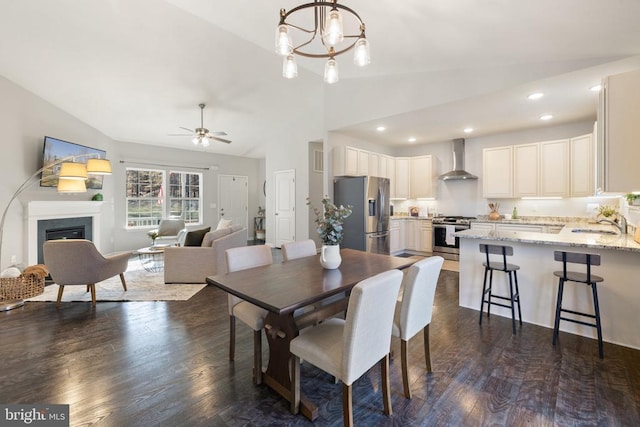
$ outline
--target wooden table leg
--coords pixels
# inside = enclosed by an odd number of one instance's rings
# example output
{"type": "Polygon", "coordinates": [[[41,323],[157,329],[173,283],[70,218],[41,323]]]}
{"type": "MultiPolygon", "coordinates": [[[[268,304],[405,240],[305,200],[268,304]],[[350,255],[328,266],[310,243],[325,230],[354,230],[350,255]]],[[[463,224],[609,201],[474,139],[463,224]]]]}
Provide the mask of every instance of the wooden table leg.
{"type": "MultiPolygon", "coordinates": [[[[266,384],[287,400],[291,402],[291,386],[290,365],[291,355],[289,349],[289,345],[292,339],[298,335],[299,331],[294,320],[293,313],[279,315],[269,312],[265,320],[265,329],[269,346],[269,361],[268,366],[263,376],[263,382],[266,384]]],[[[311,421],[317,419],[317,407],[302,394],[300,405],[300,412],[311,421]]]]}

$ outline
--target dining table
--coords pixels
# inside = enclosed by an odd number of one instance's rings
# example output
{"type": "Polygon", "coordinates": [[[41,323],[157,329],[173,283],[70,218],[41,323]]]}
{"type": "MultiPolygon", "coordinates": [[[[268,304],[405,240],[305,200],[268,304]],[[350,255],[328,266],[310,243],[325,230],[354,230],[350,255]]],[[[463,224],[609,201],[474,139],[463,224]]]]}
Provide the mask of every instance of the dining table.
{"type": "MultiPolygon", "coordinates": [[[[222,273],[207,277],[206,282],[266,310],[265,330],[269,348],[268,364],[263,374],[263,382],[287,400],[291,401],[290,353],[289,344],[303,328],[312,326],[318,322],[347,309],[349,292],[360,281],[392,269],[404,269],[416,262],[415,258],[399,257],[350,249],[343,249],[339,252],[343,261],[337,269],[325,269],[321,266],[318,255],[300,258],[230,273],[222,273]],[[331,303],[326,304],[320,303],[335,295],[344,295],[345,298],[334,297],[330,299],[331,303]]],[[[310,420],[317,418],[317,407],[302,394],[299,411],[310,420]]]]}

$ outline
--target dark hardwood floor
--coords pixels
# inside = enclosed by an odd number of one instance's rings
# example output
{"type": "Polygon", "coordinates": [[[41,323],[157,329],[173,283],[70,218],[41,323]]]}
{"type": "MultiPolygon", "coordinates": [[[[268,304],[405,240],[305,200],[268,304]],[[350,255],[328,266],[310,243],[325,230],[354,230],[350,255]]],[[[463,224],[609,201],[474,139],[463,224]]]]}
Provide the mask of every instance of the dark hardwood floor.
{"type": "MultiPolygon", "coordinates": [[[[22,308],[0,314],[0,403],[51,403],[70,404],[71,426],[172,426],[311,425],[304,417],[290,415],[287,403],[266,386],[252,386],[252,333],[245,327],[238,325],[236,361],[228,362],[228,322],[226,294],[210,285],[189,301],[158,302],[99,303],[94,310],[89,303],[66,303],[58,310],[53,303],[28,303],[22,308]]],[[[399,356],[391,363],[393,416],[383,416],[379,369],[375,368],[355,383],[353,396],[355,425],[439,426],[518,425],[548,426],[607,425],[640,426],[640,351],[605,343],[605,359],[599,360],[596,340],[561,333],[558,349],[552,346],[551,330],[526,323],[512,337],[510,319],[494,317],[478,326],[478,312],[457,307],[458,273],[443,271],[438,286],[431,332],[433,374],[425,374],[421,333],[409,344],[413,400],[403,398],[399,356]]],[[[304,363],[302,369],[302,391],[320,407],[317,425],[342,425],[341,384],[334,384],[330,376],[304,363]]],[[[391,342],[394,353],[399,355],[399,341],[391,342]]]]}

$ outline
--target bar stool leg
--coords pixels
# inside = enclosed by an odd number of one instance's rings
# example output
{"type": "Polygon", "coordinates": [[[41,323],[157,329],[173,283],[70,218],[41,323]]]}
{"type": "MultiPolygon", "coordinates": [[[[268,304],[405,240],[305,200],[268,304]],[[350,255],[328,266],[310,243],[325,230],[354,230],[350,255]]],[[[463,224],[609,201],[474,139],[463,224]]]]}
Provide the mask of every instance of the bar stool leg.
{"type": "Polygon", "coordinates": [[[487,315],[488,319],[490,316],[490,312],[492,297],[492,293],[493,273],[493,269],[491,269],[490,272],[489,276],[490,276],[489,282],[488,293],[488,297],[487,302],[488,300],[487,309],[487,315]]]}
{"type": "Polygon", "coordinates": [[[519,320],[520,326],[522,326],[521,305],[520,307],[520,297],[518,283],[517,275],[517,271],[513,271],[515,281],[516,297],[517,304],[518,308],[519,320]]]}
{"type": "Polygon", "coordinates": [[[559,331],[559,327],[561,312],[562,301],[563,295],[564,280],[560,277],[558,287],[558,291],[556,307],[556,312],[554,325],[553,340],[553,345],[555,346],[557,342],[559,331]]]}
{"type": "Polygon", "coordinates": [[[509,280],[510,302],[510,306],[512,318],[512,331],[513,335],[516,335],[515,317],[514,306],[514,289],[512,276],[511,271],[508,272],[509,280]]]}
{"type": "Polygon", "coordinates": [[[483,285],[483,287],[481,299],[481,304],[479,318],[479,325],[483,324],[482,323],[483,312],[484,306],[485,298],[487,287],[487,277],[488,269],[489,268],[485,267],[483,285]]]}
{"type": "Polygon", "coordinates": [[[600,317],[599,306],[596,283],[594,282],[590,284],[592,288],[593,297],[594,303],[595,316],[598,341],[599,356],[602,360],[603,356],[603,346],[601,326],[600,317]]]}

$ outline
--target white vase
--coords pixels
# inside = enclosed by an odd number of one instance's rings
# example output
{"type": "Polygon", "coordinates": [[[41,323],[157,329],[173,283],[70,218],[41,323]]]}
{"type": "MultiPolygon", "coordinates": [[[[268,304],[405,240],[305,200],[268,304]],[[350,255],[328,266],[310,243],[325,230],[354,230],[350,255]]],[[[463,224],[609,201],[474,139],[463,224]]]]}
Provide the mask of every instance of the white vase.
{"type": "Polygon", "coordinates": [[[342,260],[340,254],[340,245],[323,245],[321,249],[320,260],[321,265],[326,269],[335,269],[339,267],[342,260]]]}

